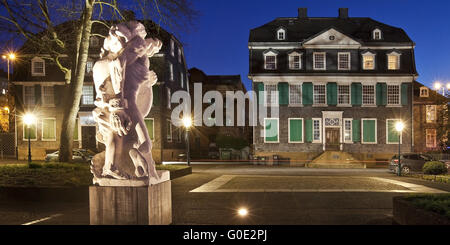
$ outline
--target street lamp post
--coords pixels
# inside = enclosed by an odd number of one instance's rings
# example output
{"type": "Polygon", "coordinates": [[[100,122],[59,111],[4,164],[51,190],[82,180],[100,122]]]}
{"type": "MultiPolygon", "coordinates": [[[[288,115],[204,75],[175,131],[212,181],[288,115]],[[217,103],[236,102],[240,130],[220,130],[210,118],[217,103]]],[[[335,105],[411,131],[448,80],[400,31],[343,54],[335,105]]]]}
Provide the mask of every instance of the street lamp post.
{"type": "Polygon", "coordinates": [[[187,153],[186,152],[187,161],[187,165],[190,166],[190,149],[189,134],[190,128],[192,125],[192,121],[190,117],[185,117],[183,118],[183,122],[185,129],[185,134],[187,153]]]}
{"type": "Polygon", "coordinates": [[[6,55],[1,56],[3,57],[2,58],[7,60],[7,73],[8,83],[10,80],[10,70],[9,66],[10,60],[13,61],[15,60],[16,56],[14,53],[10,53],[6,55]]]}
{"type": "Polygon", "coordinates": [[[400,149],[401,143],[401,135],[404,128],[404,123],[400,121],[398,121],[395,125],[396,130],[398,133],[398,170],[397,175],[400,176],[401,176],[401,164],[400,155],[401,147],[400,149]]]}
{"type": "Polygon", "coordinates": [[[30,165],[31,161],[31,125],[34,124],[36,119],[34,115],[30,113],[26,113],[23,118],[23,122],[25,123],[27,127],[28,139],[28,162],[30,165]]]}

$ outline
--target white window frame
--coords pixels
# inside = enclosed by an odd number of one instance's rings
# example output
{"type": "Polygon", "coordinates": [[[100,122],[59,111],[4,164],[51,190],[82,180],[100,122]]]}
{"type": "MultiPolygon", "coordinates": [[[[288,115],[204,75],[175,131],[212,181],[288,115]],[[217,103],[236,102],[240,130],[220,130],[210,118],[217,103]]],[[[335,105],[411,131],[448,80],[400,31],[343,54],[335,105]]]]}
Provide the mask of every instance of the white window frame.
{"type": "Polygon", "coordinates": [[[278,106],[279,104],[279,98],[278,83],[264,83],[264,104],[266,107],[271,106],[278,106]],[[267,86],[275,86],[276,90],[275,97],[275,101],[272,103],[268,103],[267,99],[268,95],[272,96],[272,94],[268,93],[266,87],[267,86]]]}
{"type": "Polygon", "coordinates": [[[425,115],[426,123],[435,123],[437,120],[437,106],[435,105],[426,105],[425,108],[425,115]],[[434,108],[434,113],[433,117],[434,117],[431,121],[428,116],[428,111],[429,109],[427,108],[434,108]]]}
{"type": "Polygon", "coordinates": [[[378,140],[378,133],[377,135],[378,126],[377,119],[375,118],[361,118],[361,144],[377,144],[378,140]],[[364,129],[363,125],[365,124],[362,122],[368,120],[366,121],[375,120],[375,142],[364,142],[364,129]]]}
{"type": "Polygon", "coordinates": [[[90,60],[89,59],[86,63],[86,70],[85,75],[91,75],[93,72],[94,61],[90,60]],[[88,65],[91,64],[90,66],[88,65]]]}
{"type": "Polygon", "coordinates": [[[264,138],[264,143],[270,143],[268,144],[273,143],[279,143],[280,141],[280,137],[279,130],[280,132],[279,122],[279,118],[264,118],[263,134],[264,138]],[[276,120],[277,122],[277,140],[276,142],[274,141],[269,141],[267,142],[266,139],[266,121],[267,119],[272,120],[276,120]]]}
{"type": "MultiPolygon", "coordinates": [[[[25,134],[27,129],[27,125],[26,124],[22,122],[22,127],[23,125],[22,129],[23,141],[28,141],[28,138],[25,138],[25,134]]],[[[36,120],[34,124],[35,124],[36,133],[35,131],[36,138],[34,139],[31,138],[30,141],[37,141],[38,131],[38,120],[36,120]]]]}
{"type": "Polygon", "coordinates": [[[322,107],[324,106],[328,106],[327,99],[327,87],[325,83],[314,83],[313,86],[313,106],[318,106],[322,107]],[[316,103],[315,94],[316,96],[314,86],[324,86],[324,98],[325,102],[323,103],[316,103]]]}
{"type": "MultiPolygon", "coordinates": [[[[399,143],[397,142],[389,142],[389,134],[388,136],[389,130],[388,125],[388,121],[401,121],[401,119],[395,119],[389,118],[391,119],[386,119],[386,144],[396,144],[398,145],[399,143]]],[[[402,144],[403,132],[400,132],[400,143],[401,144],[402,144]]],[[[395,125],[394,123],[394,127],[395,129],[395,125]]]]}
{"type": "Polygon", "coordinates": [[[419,96],[422,97],[429,97],[429,89],[427,87],[423,86],[421,87],[420,88],[420,92],[419,96]],[[423,94],[422,92],[425,91],[427,92],[423,94]]]}
{"type": "Polygon", "coordinates": [[[34,57],[31,61],[31,72],[32,76],[45,76],[46,71],[45,66],[45,60],[41,58],[37,57],[34,57]],[[43,72],[35,72],[35,64],[38,62],[42,62],[43,66],[43,72]]]}
{"type": "Polygon", "coordinates": [[[288,118],[288,143],[304,143],[304,119],[302,118],[288,118]],[[290,130],[291,132],[290,125],[290,121],[292,120],[302,120],[302,136],[301,141],[292,141],[290,137],[290,130]]]}
{"type": "Polygon", "coordinates": [[[292,70],[301,70],[302,68],[302,54],[297,52],[291,52],[288,56],[289,69],[292,70]],[[299,67],[297,68],[294,67],[294,60],[293,62],[294,57],[298,57],[299,59],[299,67]]]}
{"type": "Polygon", "coordinates": [[[272,51],[269,51],[263,54],[264,62],[264,69],[267,70],[276,70],[277,68],[277,53],[276,53],[272,51]],[[274,67],[273,69],[269,69],[267,66],[267,56],[274,56],[274,67]]]}
{"type": "Polygon", "coordinates": [[[376,66],[376,54],[375,54],[371,52],[367,51],[367,52],[362,53],[362,65],[363,70],[375,70],[376,66]],[[366,67],[364,59],[366,57],[372,57],[373,59],[373,66],[372,68],[368,68],[366,67]]]}
{"type": "Polygon", "coordinates": [[[167,127],[166,129],[166,137],[167,142],[172,142],[173,140],[173,129],[171,120],[167,119],[166,121],[166,125],[167,126],[165,127],[169,126],[170,131],[170,138],[167,137],[168,135],[169,137],[168,133],[167,129],[168,131],[167,127]]]}
{"type": "Polygon", "coordinates": [[[323,126],[322,125],[322,118],[312,118],[312,143],[322,143],[322,139],[323,135],[322,130],[323,126]],[[319,121],[319,140],[315,140],[314,137],[314,121],[319,121]]]}
{"type": "Polygon", "coordinates": [[[182,71],[180,71],[180,84],[181,88],[184,88],[184,75],[182,71]]]}
{"type": "Polygon", "coordinates": [[[313,52],[313,70],[326,70],[326,52],[313,52]],[[319,55],[321,55],[321,53],[324,57],[324,63],[323,61],[324,65],[323,68],[316,68],[316,54],[319,55]]]}
{"type": "Polygon", "coordinates": [[[36,104],[36,94],[34,85],[24,85],[23,88],[23,102],[25,106],[35,106],[36,104]],[[28,96],[26,96],[25,89],[26,87],[30,87],[32,88],[31,91],[33,91],[33,103],[31,104],[25,103],[28,101],[25,99],[30,97],[28,96]]]}
{"type": "Polygon", "coordinates": [[[55,90],[54,86],[50,85],[41,85],[41,105],[44,107],[53,107],[55,106],[54,99],[55,101],[54,94],[54,88],[55,90]],[[53,101],[53,103],[48,104],[44,103],[45,101],[44,87],[52,87],[53,89],[53,93],[51,94],[53,101]]]}
{"type": "Polygon", "coordinates": [[[154,118],[144,118],[144,122],[145,120],[149,121],[153,121],[153,122],[152,126],[153,124],[152,131],[153,139],[150,138],[150,135],[149,137],[152,142],[155,140],[155,123],[154,118]]]}
{"type": "Polygon", "coordinates": [[[437,147],[437,130],[435,129],[431,129],[431,128],[429,129],[425,129],[426,142],[425,143],[426,148],[431,149],[433,149],[437,147]],[[434,139],[433,146],[430,146],[428,139],[428,137],[429,133],[427,132],[434,132],[434,139]]]}
{"type": "Polygon", "coordinates": [[[41,123],[41,141],[56,141],[56,118],[52,117],[48,117],[46,118],[42,118],[41,123]],[[47,119],[50,119],[54,121],[54,125],[55,125],[54,129],[54,133],[55,137],[54,139],[44,139],[44,125],[43,121],[47,119]]]}
{"type": "Polygon", "coordinates": [[[295,107],[298,106],[302,106],[302,83],[289,83],[289,106],[295,107]],[[299,86],[300,88],[300,102],[298,103],[291,103],[291,86],[299,86]]]}
{"type": "Polygon", "coordinates": [[[170,45],[171,51],[170,49],[171,55],[172,56],[174,57],[175,56],[174,52],[175,48],[175,44],[173,39],[170,39],[170,45]]]}
{"type": "Polygon", "coordinates": [[[381,30],[377,28],[378,29],[373,30],[372,35],[372,39],[375,40],[381,40],[382,38],[382,34],[381,30]],[[377,33],[379,34],[379,38],[376,38],[376,33],[377,33]]]}
{"type": "Polygon", "coordinates": [[[399,70],[400,68],[400,64],[401,64],[400,62],[401,54],[395,51],[391,52],[387,54],[386,55],[386,59],[387,63],[386,61],[387,69],[390,70],[399,70]],[[393,56],[397,57],[396,68],[394,69],[390,69],[389,66],[389,56],[393,56]]]}
{"type": "Polygon", "coordinates": [[[351,106],[351,84],[343,83],[338,83],[337,86],[337,96],[338,94],[337,102],[337,106],[347,107],[351,106]],[[340,94],[339,91],[339,86],[348,86],[349,89],[347,90],[349,91],[348,96],[348,103],[339,103],[339,96],[344,94],[340,94]]]}
{"type": "Polygon", "coordinates": [[[351,70],[351,53],[349,52],[338,52],[338,70],[351,70]],[[348,56],[348,67],[346,68],[341,68],[340,66],[341,62],[340,57],[341,54],[347,54],[348,56]]]}
{"type": "Polygon", "coordinates": [[[82,92],[81,105],[83,106],[87,106],[94,105],[95,99],[95,89],[92,84],[83,84],[82,87],[82,92]],[[86,87],[84,86],[89,87],[92,89],[92,94],[91,99],[92,97],[92,103],[88,104],[89,103],[84,103],[84,96],[85,96],[83,92],[83,88],[86,87]]]}
{"type": "Polygon", "coordinates": [[[277,31],[277,40],[286,40],[286,30],[283,28],[279,28],[277,31]],[[283,36],[283,38],[280,38],[280,34],[284,35],[283,36]]]}
{"type": "Polygon", "coordinates": [[[386,88],[387,96],[386,94],[387,98],[386,96],[387,101],[386,102],[386,106],[400,106],[401,104],[401,88],[400,84],[390,84],[388,83],[386,88]],[[398,87],[398,103],[389,103],[389,86],[394,86],[398,87]]]}
{"type": "Polygon", "coordinates": [[[169,79],[170,81],[174,81],[174,71],[172,62],[168,61],[169,63],[169,70],[170,74],[169,75],[169,79]]]}
{"type": "Polygon", "coordinates": [[[362,107],[376,107],[376,85],[374,84],[362,84],[361,89],[361,97],[362,107]],[[373,103],[369,104],[368,103],[364,103],[364,86],[372,86],[373,88],[374,93],[373,94],[373,103]]]}
{"type": "Polygon", "coordinates": [[[345,143],[349,144],[353,144],[353,118],[343,118],[343,123],[342,125],[343,129],[343,133],[342,137],[343,137],[342,141],[345,143]],[[345,125],[346,121],[349,121],[350,123],[350,130],[349,137],[350,135],[350,140],[346,140],[345,138],[345,134],[347,130],[346,131],[345,125]]]}

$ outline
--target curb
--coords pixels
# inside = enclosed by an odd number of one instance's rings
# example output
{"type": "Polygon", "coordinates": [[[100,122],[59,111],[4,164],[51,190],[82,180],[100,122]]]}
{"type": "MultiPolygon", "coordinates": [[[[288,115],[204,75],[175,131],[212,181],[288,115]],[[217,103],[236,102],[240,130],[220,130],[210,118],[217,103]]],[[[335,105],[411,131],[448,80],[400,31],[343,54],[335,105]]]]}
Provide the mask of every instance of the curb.
{"type": "Polygon", "coordinates": [[[170,179],[173,180],[177,178],[179,178],[187,175],[192,174],[192,167],[188,167],[186,168],[185,168],[173,171],[170,172],[170,179]]]}

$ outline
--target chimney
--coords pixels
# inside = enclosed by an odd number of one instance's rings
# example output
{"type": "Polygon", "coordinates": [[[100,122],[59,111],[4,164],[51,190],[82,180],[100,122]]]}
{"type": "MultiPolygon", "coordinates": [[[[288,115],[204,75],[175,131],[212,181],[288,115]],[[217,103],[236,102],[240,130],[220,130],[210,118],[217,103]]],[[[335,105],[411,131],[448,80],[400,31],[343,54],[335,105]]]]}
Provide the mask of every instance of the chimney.
{"type": "Polygon", "coordinates": [[[298,18],[300,19],[307,18],[307,8],[298,8],[298,18]]]}
{"type": "Polygon", "coordinates": [[[339,8],[339,18],[344,19],[348,18],[348,8],[339,8]]]}

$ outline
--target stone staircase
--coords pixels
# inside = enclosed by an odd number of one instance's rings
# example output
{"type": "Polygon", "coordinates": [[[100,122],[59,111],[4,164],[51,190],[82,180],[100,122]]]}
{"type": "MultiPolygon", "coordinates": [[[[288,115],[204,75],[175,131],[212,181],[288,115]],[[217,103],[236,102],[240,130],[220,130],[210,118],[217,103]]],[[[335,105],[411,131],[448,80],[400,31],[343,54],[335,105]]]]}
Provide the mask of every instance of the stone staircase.
{"type": "Polygon", "coordinates": [[[314,159],[309,163],[306,164],[306,167],[313,168],[366,168],[365,164],[360,162],[348,152],[336,151],[326,151],[314,159]]]}

